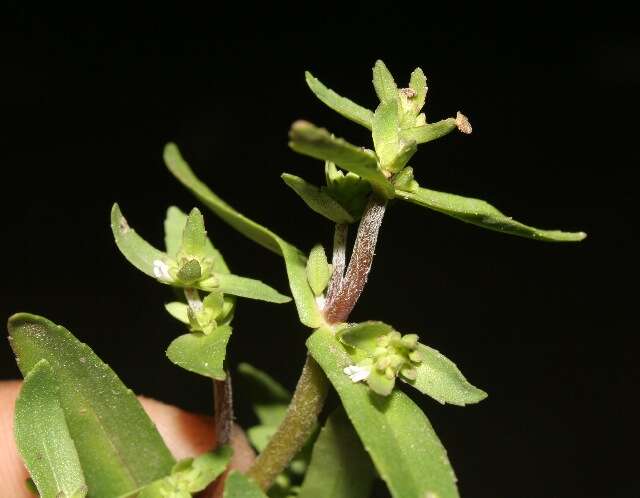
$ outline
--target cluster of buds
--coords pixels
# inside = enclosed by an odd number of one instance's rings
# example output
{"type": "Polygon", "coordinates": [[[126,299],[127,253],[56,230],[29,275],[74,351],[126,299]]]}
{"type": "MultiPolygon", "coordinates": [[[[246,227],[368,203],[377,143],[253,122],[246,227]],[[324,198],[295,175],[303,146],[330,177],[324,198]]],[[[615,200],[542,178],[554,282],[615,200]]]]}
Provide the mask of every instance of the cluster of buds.
{"type": "Polygon", "coordinates": [[[389,395],[394,387],[396,378],[399,376],[409,382],[416,380],[418,373],[417,368],[424,360],[419,348],[418,336],[414,334],[401,334],[385,324],[378,322],[366,322],[341,330],[338,334],[340,341],[345,345],[355,363],[345,368],[344,373],[348,375],[353,382],[365,381],[374,392],[383,395],[389,395]]]}

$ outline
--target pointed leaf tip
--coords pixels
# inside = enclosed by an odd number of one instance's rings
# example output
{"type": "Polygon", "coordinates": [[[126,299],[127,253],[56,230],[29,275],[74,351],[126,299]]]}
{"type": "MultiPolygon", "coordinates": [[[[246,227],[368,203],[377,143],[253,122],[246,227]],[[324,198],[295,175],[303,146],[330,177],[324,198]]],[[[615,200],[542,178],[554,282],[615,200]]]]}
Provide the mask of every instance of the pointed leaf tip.
{"type": "Polygon", "coordinates": [[[111,227],[116,244],[118,248],[125,258],[134,266],[146,274],[154,278],[157,278],[154,266],[154,261],[164,261],[168,256],[152,246],[137,234],[133,228],[131,228],[121,211],[117,203],[112,206],[111,215],[111,227]]]}
{"type": "Polygon", "coordinates": [[[397,99],[398,97],[398,89],[393,77],[382,60],[377,60],[373,68],[373,82],[376,93],[381,102],[385,102],[397,99]]]}
{"type": "Polygon", "coordinates": [[[357,104],[346,98],[339,95],[335,92],[327,87],[316,78],[309,72],[309,71],[305,71],[305,78],[309,87],[319,100],[332,109],[344,117],[370,130],[372,125],[373,112],[357,104]]]}
{"type": "Polygon", "coordinates": [[[419,187],[413,192],[399,191],[395,192],[399,198],[484,228],[495,231],[532,239],[550,242],[577,242],[586,238],[586,232],[565,232],[558,230],[544,230],[523,224],[505,215],[489,203],[478,199],[460,196],[419,187]]]}

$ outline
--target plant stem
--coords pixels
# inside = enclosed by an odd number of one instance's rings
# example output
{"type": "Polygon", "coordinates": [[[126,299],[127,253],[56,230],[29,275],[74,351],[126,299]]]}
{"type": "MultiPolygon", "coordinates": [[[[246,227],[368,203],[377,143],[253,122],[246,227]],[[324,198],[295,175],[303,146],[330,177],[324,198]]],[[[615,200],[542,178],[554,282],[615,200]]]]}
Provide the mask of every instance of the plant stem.
{"type": "Polygon", "coordinates": [[[346,264],[346,249],[349,224],[335,224],[333,246],[332,264],[333,270],[326,294],[326,302],[330,302],[341,286],[344,276],[344,272],[346,264]]]}
{"type": "Polygon", "coordinates": [[[325,319],[332,324],[346,321],[358,300],[366,284],[373,260],[379,231],[384,215],[386,207],[386,203],[375,198],[371,197],[360,222],[351,258],[341,286],[337,293],[332,296],[325,308],[325,319]]]}
{"type": "MultiPolygon", "coordinates": [[[[308,355],[290,404],[284,419],[264,450],[257,458],[248,474],[264,491],[268,490],[277,476],[281,473],[300,450],[312,433],[317,423],[317,418],[323,407],[329,385],[327,377],[312,357],[308,355]]],[[[325,321],[329,324],[339,323],[346,320],[364,289],[374,256],[378,233],[387,204],[372,197],[369,202],[361,219],[351,258],[345,275],[338,283],[324,310],[325,321]]],[[[344,269],[347,228],[336,224],[334,236],[334,257],[334,273],[332,281],[342,275],[344,269]]]]}
{"type": "Polygon", "coordinates": [[[231,379],[230,373],[227,370],[225,380],[213,380],[214,415],[214,419],[216,438],[216,448],[219,448],[230,443],[233,423],[233,401],[231,379]]]}
{"type": "Polygon", "coordinates": [[[308,355],[287,412],[284,419],[264,450],[258,457],[247,474],[265,491],[269,488],[276,477],[282,472],[304,444],[314,429],[317,418],[324,404],[328,388],[328,382],[320,366],[308,355]]]}

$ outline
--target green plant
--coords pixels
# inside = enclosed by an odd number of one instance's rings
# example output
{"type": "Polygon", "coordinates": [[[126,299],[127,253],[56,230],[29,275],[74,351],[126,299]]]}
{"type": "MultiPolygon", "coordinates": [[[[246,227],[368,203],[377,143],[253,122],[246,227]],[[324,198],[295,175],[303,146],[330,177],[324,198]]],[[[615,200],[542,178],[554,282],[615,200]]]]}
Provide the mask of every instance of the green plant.
{"type": "MultiPolygon", "coordinates": [[[[372,132],[373,150],[357,146],[307,122],[295,121],[290,132],[290,148],[322,161],[327,183],[319,188],[296,176],[283,173],[282,178],[310,208],[335,224],[331,264],[321,244],[312,248],[308,256],[275,233],[242,215],[210,190],[195,175],[174,144],[167,144],[163,157],[170,172],[214,214],[253,241],[283,257],[291,291],[301,324],[312,330],[306,341],[309,353],[293,395],[264,373],[243,363],[237,372],[252,388],[259,425],[246,430],[259,455],[247,475],[232,471],[223,482],[225,498],[277,497],[326,498],[355,498],[368,496],[374,478],[382,477],[394,498],[452,498],[458,496],[456,480],[445,451],[424,413],[403,391],[401,385],[409,385],[439,402],[463,406],[484,400],[486,393],[470,384],[452,361],[423,343],[415,333],[403,334],[384,322],[349,323],[349,316],[366,284],[385,210],[392,200],[407,201],[484,228],[543,241],[580,241],[586,234],[536,229],[511,219],[486,202],[421,188],[408,164],[420,145],[457,130],[470,134],[471,126],[462,114],[430,124],[422,112],[427,92],[426,78],[419,67],[411,75],[408,88],[398,88],[386,66],[379,60],[373,68],[373,83],[380,102],[374,113],[335,93],[307,72],[306,81],[316,97],[338,113],[372,132]],[[325,418],[321,416],[328,389],[335,389],[342,406],[325,418]],[[350,259],[346,253],[350,225],[358,224],[350,259]]],[[[202,492],[225,472],[231,455],[229,444],[232,416],[230,375],[225,366],[226,346],[232,335],[232,322],[238,297],[285,304],[291,299],[258,280],[235,275],[207,236],[203,215],[196,207],[188,215],[174,206],[167,209],[164,251],[152,247],[132,229],[116,204],[111,211],[111,226],[117,246],[131,265],[179,293],[165,309],[188,330],[169,345],[166,356],[176,365],[213,380],[218,447],[196,458],[176,462],[134,395],[98,357],[65,329],[41,317],[18,313],[9,320],[10,340],[25,380],[16,407],[16,441],[39,494],[44,498],[189,497],[202,492]]]]}

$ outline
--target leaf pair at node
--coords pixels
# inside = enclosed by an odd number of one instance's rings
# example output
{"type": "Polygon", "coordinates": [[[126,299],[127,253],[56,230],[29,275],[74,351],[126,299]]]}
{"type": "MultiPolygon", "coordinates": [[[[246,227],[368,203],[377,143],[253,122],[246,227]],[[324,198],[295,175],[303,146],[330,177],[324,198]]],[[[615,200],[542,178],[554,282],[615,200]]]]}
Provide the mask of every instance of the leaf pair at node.
{"type": "Polygon", "coordinates": [[[351,358],[352,364],[344,368],[343,372],[350,377],[353,382],[365,381],[371,390],[386,397],[391,393],[398,378],[441,403],[448,403],[462,406],[483,400],[487,394],[471,385],[457,368],[455,364],[437,351],[419,342],[416,334],[401,334],[389,325],[378,321],[369,321],[343,327],[337,331],[336,336],[351,358]]]}
{"type": "MultiPolygon", "coordinates": [[[[471,133],[471,126],[465,116],[459,112],[453,117],[429,124],[422,110],[426,100],[427,88],[426,77],[420,67],[412,71],[408,88],[399,88],[383,61],[377,61],[373,69],[373,84],[380,103],[374,112],[340,96],[307,72],[306,79],[311,90],[325,104],[340,114],[372,131],[373,150],[353,145],[308,122],[298,121],[293,124],[290,133],[290,147],[299,153],[323,160],[348,172],[343,178],[354,185],[358,181],[365,183],[380,197],[389,200],[395,198],[413,203],[487,229],[538,240],[555,242],[580,241],[587,236],[582,232],[564,232],[557,230],[542,230],[515,221],[484,201],[422,188],[413,176],[413,168],[407,165],[420,145],[442,137],[457,129],[466,134],[471,133]]],[[[327,186],[318,188],[293,175],[284,174],[282,179],[315,211],[337,223],[352,223],[360,218],[368,193],[365,188],[343,189],[343,195],[337,195],[336,182],[331,183],[327,174],[327,186]]]]}
{"type": "MultiPolygon", "coordinates": [[[[284,303],[290,301],[289,297],[283,295],[260,281],[230,274],[218,253],[207,238],[202,215],[196,207],[192,210],[182,228],[182,244],[174,254],[176,247],[175,231],[167,232],[168,252],[164,253],[150,245],[131,228],[122,214],[117,204],[114,204],[111,215],[111,226],[117,246],[125,257],[138,269],[162,283],[183,288],[194,288],[210,292],[216,290],[226,294],[278,303],[284,303]]],[[[166,225],[173,226],[168,221],[166,225]]]]}

